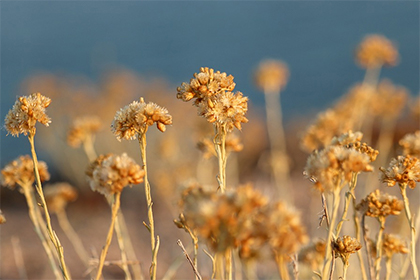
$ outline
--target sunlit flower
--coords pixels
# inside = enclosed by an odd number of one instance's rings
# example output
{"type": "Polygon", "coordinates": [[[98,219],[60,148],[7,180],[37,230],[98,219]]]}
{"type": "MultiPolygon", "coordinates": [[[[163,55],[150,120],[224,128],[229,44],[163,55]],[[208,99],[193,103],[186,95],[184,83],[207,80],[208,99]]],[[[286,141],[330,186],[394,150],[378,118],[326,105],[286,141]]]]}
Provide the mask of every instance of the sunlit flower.
{"type": "Polygon", "coordinates": [[[414,133],[410,134],[406,134],[399,142],[400,146],[402,146],[404,155],[409,155],[414,156],[420,158],[420,130],[419,130],[414,133]]]}
{"type": "Polygon", "coordinates": [[[304,263],[311,267],[312,270],[318,270],[321,264],[323,263],[325,255],[326,245],[325,241],[320,240],[315,242],[309,246],[301,250],[299,254],[299,260],[304,263]]]}
{"type": "Polygon", "coordinates": [[[357,205],[356,209],[360,211],[365,215],[372,217],[386,217],[389,215],[399,215],[404,206],[403,201],[394,196],[390,195],[386,193],[383,193],[378,189],[371,193],[357,205]]]}
{"type": "Polygon", "coordinates": [[[390,163],[388,168],[386,169],[382,167],[380,168],[381,174],[381,181],[388,184],[389,188],[393,186],[398,182],[400,186],[403,185],[407,185],[413,189],[416,187],[416,182],[420,182],[420,159],[407,155],[405,156],[398,156],[397,158],[393,158],[390,163]]]}
{"type": "Polygon", "coordinates": [[[86,116],[84,117],[76,118],[73,122],[67,134],[67,143],[72,147],[78,147],[85,141],[90,137],[93,137],[101,128],[101,122],[98,116],[86,116]]]}
{"type": "Polygon", "coordinates": [[[68,202],[72,202],[76,199],[78,195],[76,189],[68,183],[64,182],[52,184],[45,186],[44,193],[45,198],[50,212],[58,212],[62,210],[67,206],[68,202]]]}
{"type": "Polygon", "coordinates": [[[36,122],[39,122],[47,126],[48,126],[51,121],[49,117],[46,114],[46,109],[50,104],[52,100],[44,96],[39,93],[33,93],[32,95],[19,97],[11,109],[6,116],[5,121],[5,127],[8,132],[14,136],[17,136],[22,133],[26,136],[28,133],[32,133],[35,128],[36,122]]]}
{"type": "Polygon", "coordinates": [[[275,60],[266,60],[261,62],[258,68],[255,73],[255,82],[258,87],[263,91],[269,93],[278,92],[285,87],[288,81],[289,77],[289,71],[287,65],[281,61],[275,60]]]}
{"type": "Polygon", "coordinates": [[[349,236],[345,236],[337,238],[333,243],[333,249],[336,255],[336,258],[339,257],[341,258],[344,264],[348,265],[348,261],[351,254],[355,253],[362,248],[362,246],[358,240],[349,236]]]}
{"type": "Polygon", "coordinates": [[[388,258],[392,258],[393,255],[397,253],[403,254],[407,254],[409,251],[405,242],[399,236],[391,234],[384,234],[384,239],[382,245],[382,247],[384,255],[388,258]]]}
{"type": "Polygon", "coordinates": [[[369,35],[365,37],[356,50],[356,60],[362,67],[366,68],[370,68],[379,67],[383,65],[388,66],[395,66],[398,62],[399,56],[398,51],[394,43],[393,44],[390,40],[383,36],[374,34],[375,35],[369,35]]]}

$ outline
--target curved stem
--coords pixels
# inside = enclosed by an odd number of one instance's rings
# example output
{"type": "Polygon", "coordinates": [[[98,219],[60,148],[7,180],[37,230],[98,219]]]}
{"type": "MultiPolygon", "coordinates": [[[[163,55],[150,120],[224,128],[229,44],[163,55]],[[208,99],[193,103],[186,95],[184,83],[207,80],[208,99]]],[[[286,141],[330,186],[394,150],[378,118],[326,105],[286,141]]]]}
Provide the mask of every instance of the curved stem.
{"type": "Polygon", "coordinates": [[[67,269],[64,258],[63,248],[55,232],[53,231],[51,223],[50,216],[45,199],[43,192],[42,186],[39,173],[37,156],[35,150],[34,141],[34,137],[35,133],[34,131],[29,133],[28,137],[31,147],[31,152],[34,166],[34,170],[36,181],[36,189],[41,201],[41,206],[44,210],[45,217],[49,236],[56,249],[57,253],[59,257],[60,265],[63,275],[66,280],[71,278],[67,269]]]}
{"type": "Polygon", "coordinates": [[[112,208],[112,214],[111,223],[108,232],[106,242],[102,250],[101,254],[98,268],[97,273],[95,279],[98,280],[100,279],[106,256],[110,245],[112,240],[114,229],[115,222],[120,205],[120,202],[121,192],[117,192],[114,197],[114,200],[112,208]]]}
{"type": "Polygon", "coordinates": [[[89,162],[93,162],[97,157],[93,144],[94,142],[94,137],[93,135],[89,135],[83,143],[83,147],[84,151],[88,158],[89,162]]]}
{"type": "Polygon", "coordinates": [[[125,274],[125,278],[126,280],[130,280],[132,279],[131,274],[128,267],[128,261],[127,254],[121,229],[120,224],[119,217],[118,213],[116,218],[115,225],[115,230],[117,237],[118,244],[120,249],[122,265],[121,266],[125,274]]]}

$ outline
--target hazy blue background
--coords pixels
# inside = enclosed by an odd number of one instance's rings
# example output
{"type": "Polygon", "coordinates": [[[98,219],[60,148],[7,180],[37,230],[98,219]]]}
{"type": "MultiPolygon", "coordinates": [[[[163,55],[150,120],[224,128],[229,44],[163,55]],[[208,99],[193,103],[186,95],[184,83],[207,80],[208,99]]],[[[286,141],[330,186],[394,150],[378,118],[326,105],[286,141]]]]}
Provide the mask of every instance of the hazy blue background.
{"type": "MultiPolygon", "coordinates": [[[[363,79],[364,71],[355,65],[353,59],[353,50],[366,34],[379,33],[398,43],[402,61],[397,67],[383,70],[382,77],[390,77],[396,83],[405,86],[414,94],[419,93],[419,1],[323,1],[211,2],[187,1],[131,2],[115,1],[0,1],[1,32],[1,122],[19,94],[27,96],[28,92],[18,92],[18,84],[26,77],[39,71],[86,75],[92,79],[97,79],[103,70],[116,65],[126,67],[145,75],[160,75],[168,79],[175,87],[183,81],[187,81],[203,65],[232,74],[239,90],[249,97],[255,105],[263,105],[263,99],[252,83],[252,72],[261,60],[267,58],[281,59],[288,63],[291,73],[291,78],[282,99],[286,119],[325,108],[356,82],[363,79]]],[[[6,136],[6,131],[1,129],[1,168],[8,161],[29,150],[26,143],[23,152],[16,147],[27,140],[22,137],[17,141],[11,136],[6,136]]]]}

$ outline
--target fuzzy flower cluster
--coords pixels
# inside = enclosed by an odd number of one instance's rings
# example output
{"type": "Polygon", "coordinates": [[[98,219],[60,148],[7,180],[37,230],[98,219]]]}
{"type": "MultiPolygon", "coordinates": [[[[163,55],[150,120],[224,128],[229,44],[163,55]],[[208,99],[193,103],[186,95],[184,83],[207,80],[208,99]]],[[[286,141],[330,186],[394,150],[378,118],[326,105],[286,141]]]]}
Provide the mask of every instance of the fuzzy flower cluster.
{"type": "Polygon", "coordinates": [[[214,250],[222,252],[229,248],[237,248],[241,259],[254,259],[260,256],[264,245],[269,245],[272,251],[287,255],[295,253],[307,239],[306,232],[296,211],[282,203],[270,206],[266,198],[249,186],[245,186],[223,194],[206,191],[200,187],[189,188],[184,192],[180,203],[184,219],[183,223],[196,232],[209,243],[214,250]]]}
{"type": "Polygon", "coordinates": [[[336,258],[339,257],[341,258],[344,264],[348,265],[348,261],[351,254],[355,253],[362,248],[362,246],[358,240],[349,236],[345,236],[337,238],[334,242],[333,245],[333,249],[335,253],[336,258]]]}
{"type": "Polygon", "coordinates": [[[31,133],[34,133],[36,122],[39,122],[47,126],[51,123],[51,119],[47,116],[46,109],[50,104],[52,100],[44,96],[39,93],[33,93],[32,95],[19,97],[11,109],[6,116],[4,125],[7,131],[14,136],[17,136],[22,133],[26,136],[31,133]]]}
{"type": "Polygon", "coordinates": [[[360,132],[354,132],[350,130],[348,132],[344,133],[337,137],[337,136],[332,139],[330,144],[333,145],[345,146],[356,142],[360,142],[363,136],[364,135],[360,132]]]}
{"type": "Polygon", "coordinates": [[[400,156],[392,159],[387,169],[380,167],[381,175],[381,181],[385,183],[390,187],[394,186],[397,182],[400,186],[404,185],[408,185],[413,190],[416,186],[416,182],[420,182],[420,159],[407,154],[406,156],[400,156]]]}
{"type": "Polygon", "coordinates": [[[77,198],[78,194],[75,188],[68,183],[64,182],[60,182],[62,183],[57,183],[45,186],[44,193],[45,198],[50,212],[58,212],[64,210],[68,203],[69,202],[74,202],[77,198]]]}
{"type": "Polygon", "coordinates": [[[309,246],[303,249],[302,250],[299,255],[299,261],[309,266],[313,271],[319,270],[320,267],[323,263],[326,249],[326,245],[325,241],[318,240],[309,246]]]}
{"type": "MultiPolygon", "coordinates": [[[[10,188],[13,189],[18,185],[22,187],[30,187],[35,181],[34,167],[32,159],[29,155],[24,155],[26,156],[21,156],[8,164],[1,171],[1,184],[10,188]]],[[[38,161],[38,169],[41,181],[41,182],[46,181],[50,179],[50,175],[48,171],[46,163],[42,161],[38,161]]]]}
{"type": "Polygon", "coordinates": [[[403,154],[405,155],[409,155],[414,156],[418,158],[420,158],[420,130],[419,130],[414,133],[405,135],[399,142],[399,144],[403,149],[403,154]]]}
{"type": "Polygon", "coordinates": [[[120,156],[111,154],[99,156],[94,162],[92,162],[86,171],[87,178],[89,182],[91,189],[100,193],[106,196],[114,193],[121,192],[124,187],[142,183],[145,173],[143,169],[131,158],[124,153],[120,156]]]}
{"type": "Polygon", "coordinates": [[[386,217],[390,215],[399,215],[404,206],[403,201],[399,200],[397,197],[390,195],[386,193],[383,193],[378,189],[371,193],[356,206],[356,209],[361,212],[365,215],[372,217],[386,217]]]}
{"type": "Polygon", "coordinates": [[[409,251],[406,244],[399,236],[391,234],[384,234],[384,238],[382,246],[383,251],[384,255],[388,258],[392,258],[393,255],[398,253],[403,254],[407,254],[409,251]]]}
{"type": "Polygon", "coordinates": [[[156,104],[151,102],[147,103],[144,102],[143,98],[140,98],[140,101],[135,101],[126,106],[118,111],[115,116],[111,126],[112,131],[118,140],[124,139],[129,140],[135,139],[139,133],[145,133],[149,127],[156,123],[158,129],[163,133],[166,129],[166,125],[172,125],[172,117],[165,108],[161,107],[156,104]]]}
{"type": "Polygon", "coordinates": [[[101,128],[102,126],[100,119],[96,116],[86,116],[84,117],[76,118],[73,122],[67,134],[67,143],[72,147],[76,148],[78,147],[89,138],[93,137],[101,128]]]}
{"type": "Polygon", "coordinates": [[[397,118],[406,105],[409,95],[409,93],[407,89],[401,86],[394,85],[391,81],[387,80],[382,80],[378,85],[376,90],[371,99],[369,103],[369,112],[374,116],[379,116],[388,119],[397,118]]]}
{"type": "Polygon", "coordinates": [[[289,70],[286,64],[281,61],[275,60],[266,60],[261,62],[255,73],[255,82],[258,88],[265,92],[269,93],[273,93],[278,92],[285,87],[288,81],[289,77],[289,70]]]}
{"type": "Polygon", "coordinates": [[[214,72],[212,68],[202,67],[199,73],[195,73],[189,84],[184,82],[177,89],[177,98],[185,101],[189,101],[195,99],[194,104],[198,109],[198,114],[206,118],[208,122],[225,126],[229,132],[235,127],[241,131],[241,123],[247,123],[248,120],[245,115],[248,109],[247,104],[249,99],[240,92],[233,93],[235,86],[232,75],[228,75],[219,71],[214,72]]]}
{"type": "Polygon", "coordinates": [[[383,36],[374,34],[375,35],[369,35],[365,37],[356,50],[356,61],[364,68],[372,68],[381,67],[382,65],[389,66],[394,66],[398,63],[399,57],[398,51],[395,45],[388,39],[383,36]]]}
{"type": "Polygon", "coordinates": [[[305,176],[315,183],[316,188],[322,191],[333,191],[334,189],[343,187],[345,183],[350,183],[353,173],[365,172],[369,172],[373,171],[373,167],[370,164],[370,157],[355,150],[340,146],[331,145],[322,150],[313,152],[308,158],[304,171],[305,176]]]}

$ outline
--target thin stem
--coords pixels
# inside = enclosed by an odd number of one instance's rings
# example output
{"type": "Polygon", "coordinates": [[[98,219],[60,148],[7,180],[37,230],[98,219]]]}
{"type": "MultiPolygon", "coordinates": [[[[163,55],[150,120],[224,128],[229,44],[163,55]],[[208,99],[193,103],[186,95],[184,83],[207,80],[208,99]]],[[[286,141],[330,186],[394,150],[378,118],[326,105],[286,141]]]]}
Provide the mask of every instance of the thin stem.
{"type": "Polygon", "coordinates": [[[416,237],[414,221],[413,221],[409,205],[409,201],[407,196],[406,194],[406,190],[407,184],[400,184],[400,188],[401,194],[403,198],[406,217],[409,224],[411,234],[410,247],[410,256],[413,269],[413,275],[415,280],[418,280],[419,278],[418,270],[416,262],[416,256],[415,247],[416,237]]]}
{"type": "Polygon", "coordinates": [[[95,151],[93,143],[94,143],[94,136],[90,134],[89,134],[85,141],[83,141],[83,147],[84,151],[88,158],[89,162],[93,162],[97,157],[97,155],[95,151]]]}
{"type": "Polygon", "coordinates": [[[178,240],[177,243],[181,248],[185,256],[192,267],[193,271],[195,275],[196,279],[201,280],[202,280],[202,278],[200,274],[197,269],[196,265],[194,264],[192,260],[189,256],[182,243],[181,240],[178,240]]]}
{"type": "MultiPolygon", "coordinates": [[[[361,240],[360,231],[359,218],[357,214],[356,207],[356,201],[353,196],[352,206],[353,204],[353,218],[355,229],[356,240],[361,240]]],[[[358,249],[357,254],[358,258],[363,280],[367,280],[367,277],[365,265],[363,260],[362,251],[358,249]]]]}
{"type": "Polygon", "coordinates": [[[146,141],[146,130],[138,135],[144,172],[145,172],[144,181],[145,191],[148,210],[148,217],[149,223],[147,227],[150,233],[151,239],[152,261],[150,269],[150,274],[151,280],[156,280],[157,264],[157,255],[159,247],[158,244],[159,240],[155,238],[155,233],[153,213],[152,206],[153,204],[151,194],[151,190],[148,178],[147,166],[146,149],[147,142],[146,141]]]}
{"type": "Polygon", "coordinates": [[[386,260],[386,276],[385,280],[390,280],[390,278],[392,270],[392,259],[391,257],[387,257],[386,260]]]}
{"type": "Polygon", "coordinates": [[[363,215],[362,218],[362,224],[363,236],[365,245],[366,253],[368,261],[369,271],[369,279],[374,279],[375,275],[375,271],[372,263],[372,259],[370,249],[368,238],[366,230],[365,221],[365,215],[363,215]]]}
{"type": "Polygon", "coordinates": [[[112,208],[112,214],[111,223],[108,232],[106,242],[102,250],[101,254],[98,268],[97,273],[95,279],[98,280],[100,279],[106,256],[110,245],[112,240],[114,229],[115,222],[119,208],[120,208],[120,202],[121,192],[117,192],[116,194],[115,192],[114,200],[112,208]]]}
{"type": "Polygon", "coordinates": [[[120,249],[122,265],[121,267],[123,270],[125,274],[125,278],[126,280],[130,280],[132,279],[130,271],[128,267],[128,260],[123,237],[120,225],[119,216],[117,215],[115,223],[115,230],[117,237],[118,244],[120,249]]]}
{"type": "Polygon", "coordinates": [[[350,203],[351,200],[354,199],[354,191],[357,181],[357,177],[358,173],[353,173],[352,175],[352,179],[350,184],[348,192],[346,192],[345,199],[345,204],[341,219],[337,226],[335,235],[338,237],[342,227],[344,221],[347,221],[347,216],[348,210],[350,203]]]}
{"type": "Polygon", "coordinates": [[[322,274],[322,280],[326,280],[328,276],[328,272],[330,268],[332,259],[332,248],[331,244],[333,241],[333,234],[334,226],[336,222],[338,210],[340,202],[340,194],[341,188],[337,186],[336,186],[334,191],[333,194],[333,210],[331,218],[330,225],[328,229],[328,233],[326,243],[326,252],[324,264],[322,274]]]}
{"type": "Polygon", "coordinates": [[[290,280],[290,277],[288,272],[287,267],[285,260],[285,256],[282,254],[280,254],[276,253],[276,256],[275,256],[279,272],[281,280],[290,280]]]}
{"type": "Polygon", "coordinates": [[[227,132],[226,129],[226,125],[220,125],[216,124],[215,127],[215,135],[214,142],[215,148],[217,155],[219,167],[219,173],[217,178],[219,186],[220,192],[224,193],[226,189],[226,166],[227,160],[226,145],[225,147],[226,141],[226,136],[227,132]]]}
{"type": "Polygon", "coordinates": [[[376,280],[379,280],[380,278],[381,261],[382,257],[382,240],[383,232],[385,228],[385,217],[381,216],[378,217],[380,224],[380,228],[378,234],[376,246],[377,256],[375,262],[376,280]]]}
{"type": "Polygon", "coordinates": [[[228,248],[225,253],[225,257],[226,271],[225,270],[226,275],[226,279],[231,280],[232,280],[232,272],[233,267],[232,263],[232,249],[230,248],[228,248]]]}
{"type": "Polygon", "coordinates": [[[31,147],[31,152],[34,166],[34,170],[36,181],[36,189],[41,201],[41,206],[44,210],[45,217],[49,236],[56,249],[57,253],[59,257],[60,265],[63,275],[66,280],[71,279],[71,278],[67,270],[66,264],[64,259],[63,248],[55,232],[53,231],[51,223],[50,216],[45,199],[43,192],[42,186],[39,173],[37,156],[35,151],[34,138],[35,132],[31,132],[28,137],[31,147]]]}
{"type": "Polygon", "coordinates": [[[34,204],[35,199],[34,194],[32,190],[32,185],[22,185],[22,189],[26,199],[29,211],[29,215],[35,229],[35,231],[40,239],[46,253],[48,257],[50,265],[55,275],[56,279],[62,279],[62,275],[57,267],[53,253],[42,231],[41,226],[38,219],[38,215],[36,213],[35,202],[34,204]]]}
{"type": "Polygon", "coordinates": [[[85,265],[88,269],[89,267],[89,255],[85,249],[85,248],[81,240],[72,226],[69,221],[66,213],[64,209],[60,209],[62,210],[56,211],[56,213],[59,225],[70,241],[79,257],[85,265]]]}
{"type": "Polygon", "coordinates": [[[349,266],[349,265],[348,263],[344,263],[343,266],[343,275],[342,279],[345,280],[346,280],[347,271],[349,266]]]}
{"type": "MultiPolygon", "coordinates": [[[[15,236],[12,236],[11,240],[16,267],[17,267],[20,279],[28,279],[25,267],[22,251],[19,238],[15,236]]],[[[61,277],[60,273],[59,272],[57,268],[58,276],[61,277]]]]}
{"type": "Polygon", "coordinates": [[[204,253],[211,259],[212,265],[212,272],[211,279],[215,279],[216,275],[216,273],[217,267],[215,258],[208,252],[207,251],[203,249],[204,253]]]}
{"type": "MultiPolygon", "coordinates": [[[[401,271],[399,278],[401,279],[405,279],[411,260],[411,259],[412,258],[408,257],[406,258],[405,258],[401,271]]],[[[415,236],[414,240],[417,241],[419,237],[420,229],[420,206],[417,211],[417,216],[415,224],[416,226],[415,232],[415,236]]]]}
{"type": "Polygon", "coordinates": [[[214,268],[215,268],[214,272],[215,278],[212,277],[212,279],[225,279],[224,276],[224,259],[223,252],[218,252],[215,254],[214,261],[214,268]]]}

